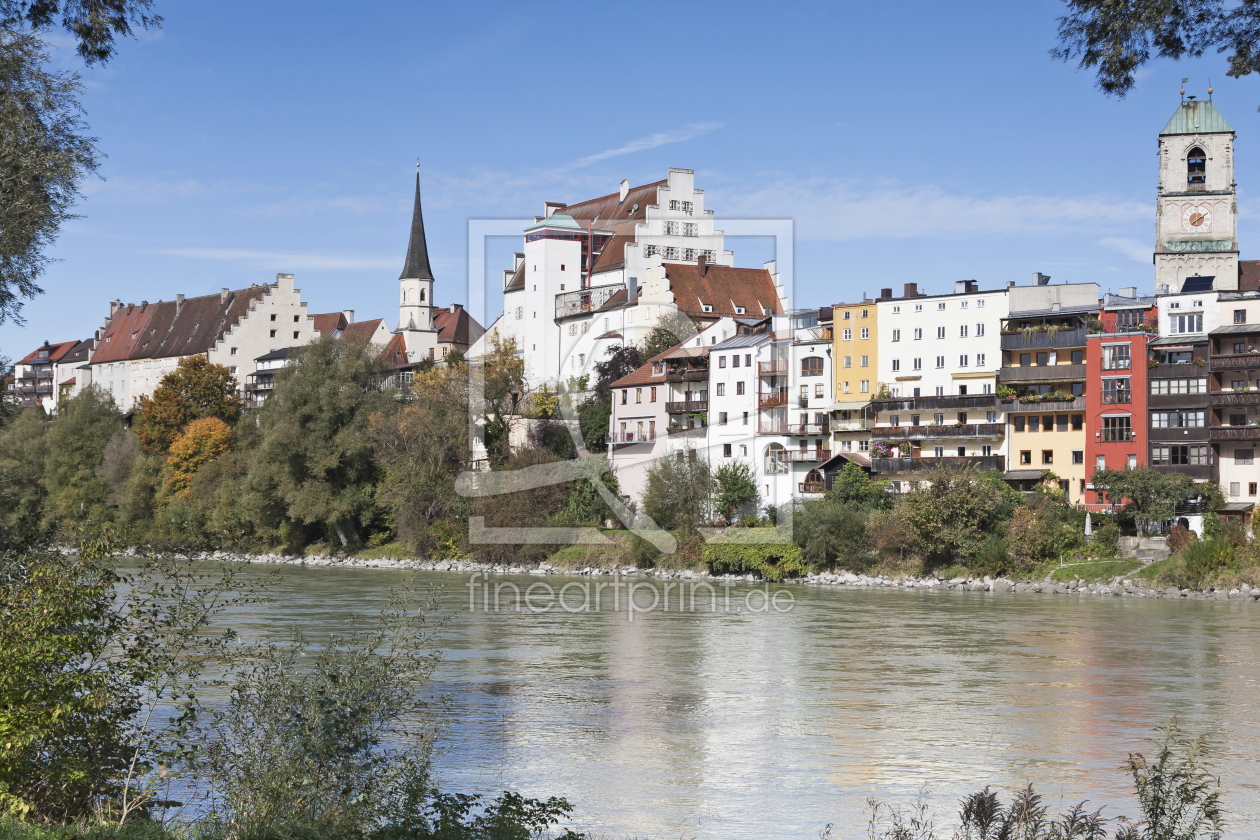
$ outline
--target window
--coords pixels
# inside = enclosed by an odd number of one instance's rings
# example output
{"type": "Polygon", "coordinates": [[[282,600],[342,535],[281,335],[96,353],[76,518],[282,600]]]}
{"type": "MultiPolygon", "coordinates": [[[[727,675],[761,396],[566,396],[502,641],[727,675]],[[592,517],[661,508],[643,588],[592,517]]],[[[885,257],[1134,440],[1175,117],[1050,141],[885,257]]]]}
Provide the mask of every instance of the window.
{"type": "Polygon", "coordinates": [[[1202,149],[1196,146],[1187,153],[1187,179],[1189,185],[1205,185],[1206,179],[1206,156],[1202,149]]]}
{"type": "Polygon", "coordinates": [[[981,446],[981,456],[992,456],[992,446],[987,444],[981,446]]]}
{"type": "Polygon", "coordinates": [[[892,332],[892,342],[900,342],[900,330],[895,328],[892,332]]]}
{"type": "Polygon", "coordinates": [[[683,226],[683,236],[693,237],[698,235],[698,226],[693,223],[685,223],[683,226]]]}
{"type": "Polygon", "coordinates": [[[852,356],[843,356],[843,368],[851,368],[852,364],[852,356]]]}
{"type": "Polygon", "coordinates": [[[939,326],[937,329],[937,339],[943,339],[946,337],[945,333],[947,329],[943,326],[939,326]]]}
{"type": "Polygon", "coordinates": [[[1249,490],[1249,495],[1253,496],[1257,495],[1257,482],[1250,482],[1248,486],[1249,490]]]}
{"type": "Polygon", "coordinates": [[[1031,465],[1032,461],[1031,454],[1031,450],[1022,450],[1020,453],[1020,465],[1031,465]]]}
{"type": "Polygon", "coordinates": [[[732,457],[733,452],[733,448],[732,444],[723,444],[723,456],[727,458],[732,457]]]}
{"type": "Polygon", "coordinates": [[[922,340],[922,328],[915,328],[913,334],[914,340],[922,340]]]}
{"type": "Polygon", "coordinates": [[[737,381],[736,384],[736,395],[745,395],[745,381],[737,381]]]}
{"type": "Polygon", "coordinates": [[[964,338],[968,337],[968,325],[964,324],[959,326],[959,337],[964,338]]]}
{"type": "Polygon", "coordinates": [[[965,354],[961,354],[959,358],[959,367],[968,367],[969,361],[969,356],[965,354]]]}
{"type": "Polygon", "coordinates": [[[870,447],[870,440],[859,440],[858,443],[858,452],[868,452],[870,447]]]}
{"type": "Polygon", "coordinates": [[[1084,465],[1084,450],[1071,450],[1071,463],[1074,465],[1084,465]]]}
{"type": "Polygon", "coordinates": [[[910,426],[919,426],[921,418],[919,414],[912,414],[911,419],[910,426]]]}
{"type": "Polygon", "coordinates": [[[860,393],[869,393],[869,380],[860,380],[860,393]]]}
{"type": "Polygon", "coordinates": [[[1238,496],[1240,493],[1240,482],[1230,482],[1230,495],[1234,496],[1238,496]]]}
{"type": "Polygon", "coordinates": [[[293,322],[295,323],[299,323],[299,316],[294,314],[293,318],[293,322]]]}
{"type": "Polygon", "coordinates": [[[1152,428],[1202,428],[1205,424],[1205,410],[1197,411],[1159,411],[1151,413],[1152,428]]]}
{"type": "Polygon", "coordinates": [[[1053,450],[1042,450],[1042,454],[1041,463],[1044,465],[1048,465],[1053,464],[1053,450]]]}
{"type": "Polygon", "coordinates": [[[299,338],[299,334],[298,330],[293,332],[293,336],[294,340],[299,338]]]}
{"type": "Polygon", "coordinates": [[[900,420],[899,415],[891,415],[889,419],[890,425],[894,427],[900,426],[900,420]]]}
{"type": "Polygon", "coordinates": [[[1234,310],[1233,314],[1234,324],[1243,324],[1247,323],[1246,310],[1234,310]]]}
{"type": "Polygon", "coordinates": [[[820,357],[806,357],[801,360],[801,376],[806,377],[814,377],[823,375],[823,359],[820,357]]]}
{"type": "Polygon", "coordinates": [[[822,398],[825,396],[824,391],[824,385],[821,383],[815,383],[815,392],[814,396],[817,398],[822,398]]]}
{"type": "Polygon", "coordinates": [[[635,388],[636,395],[635,404],[642,404],[642,394],[643,388],[635,388]]]}
{"type": "Polygon", "coordinates": [[[986,422],[992,424],[997,422],[998,415],[996,411],[988,411],[986,417],[986,422]]]}
{"type": "Polygon", "coordinates": [[[1027,418],[1029,432],[1036,432],[1040,430],[1040,417],[1034,415],[1027,418]]]}
{"type": "Polygon", "coordinates": [[[740,358],[737,354],[732,357],[732,367],[736,368],[740,367],[740,358]]]}
{"type": "Polygon", "coordinates": [[[725,383],[720,382],[716,384],[716,396],[725,396],[725,383]]]}
{"type": "Polygon", "coordinates": [[[1138,465],[1137,464],[1137,457],[1134,453],[1127,456],[1126,470],[1136,470],[1138,465]]]}
{"type": "Polygon", "coordinates": [[[1203,317],[1202,313],[1196,313],[1194,314],[1183,314],[1171,315],[1169,319],[1170,325],[1170,331],[1172,334],[1195,333],[1203,332],[1203,317]]]}
{"type": "Polygon", "coordinates": [[[1131,366],[1130,344],[1102,345],[1102,366],[1104,370],[1129,370],[1131,366]]]}
{"type": "Polygon", "coordinates": [[[943,302],[939,302],[937,305],[937,311],[941,311],[945,310],[946,306],[947,305],[943,302]]]}
{"type": "Polygon", "coordinates": [[[1048,366],[1049,363],[1048,358],[1048,353],[1043,352],[1036,354],[1036,362],[1037,366],[1041,367],[1048,366]]]}
{"type": "Polygon", "coordinates": [[[1157,395],[1197,393],[1207,393],[1207,379],[1151,379],[1151,395],[1157,395]]]}
{"type": "Polygon", "coordinates": [[[861,330],[861,339],[865,340],[869,338],[869,328],[863,327],[861,330]]]}
{"type": "Polygon", "coordinates": [[[900,372],[900,360],[894,359],[892,362],[892,372],[900,372]]]}
{"type": "Polygon", "coordinates": [[[1105,455],[1097,455],[1095,465],[1096,470],[1105,470],[1106,468],[1105,455]]]}
{"type": "Polygon", "coordinates": [[[752,354],[745,354],[744,359],[745,367],[751,367],[752,361],[752,354]]]}
{"type": "Polygon", "coordinates": [[[983,308],[985,305],[985,300],[983,299],[978,299],[977,301],[976,299],[976,304],[977,308],[983,308]]]}
{"type": "Polygon", "coordinates": [[[664,222],[664,235],[677,235],[678,231],[678,222],[664,222]]]}
{"type": "Polygon", "coordinates": [[[852,329],[843,329],[843,341],[852,341],[852,329]]]}
{"type": "Polygon", "coordinates": [[[1083,430],[1084,414],[1073,414],[1071,417],[1071,429],[1074,431],[1079,431],[1083,430]]]}
{"type": "Polygon", "coordinates": [[[650,392],[650,401],[653,403],[657,401],[657,387],[651,387],[650,392]]]}
{"type": "Polygon", "coordinates": [[[237,371],[237,366],[230,366],[229,371],[231,374],[235,374],[237,371]]]}
{"type": "Polygon", "coordinates": [[[861,318],[867,318],[869,313],[869,309],[862,309],[861,312],[861,318]]]}
{"type": "Polygon", "coordinates": [[[981,353],[976,355],[976,367],[983,367],[985,363],[985,354],[981,353]]]}
{"type": "Polygon", "coordinates": [[[860,366],[865,367],[869,366],[869,356],[863,355],[860,359],[860,366]]]}
{"type": "Polygon", "coordinates": [[[230,348],[230,355],[237,355],[238,348],[234,347],[230,348]]]}
{"type": "Polygon", "coordinates": [[[1235,465],[1250,465],[1254,464],[1254,449],[1236,449],[1234,451],[1235,465]]]}
{"type": "Polygon", "coordinates": [[[742,425],[746,426],[749,425],[749,412],[745,411],[743,414],[743,421],[742,425]]]}
{"type": "Polygon", "coordinates": [[[1133,439],[1131,423],[1131,416],[1116,416],[1114,417],[1103,417],[1102,442],[1126,442],[1133,439]]]}
{"type": "Polygon", "coordinates": [[[1031,354],[1027,353],[1022,353],[1024,354],[1020,354],[1020,367],[1027,367],[1031,366],[1031,354]]]}
{"type": "Polygon", "coordinates": [[[849,320],[851,315],[851,311],[845,311],[843,314],[843,320],[849,320]]]}
{"type": "Polygon", "coordinates": [[[780,444],[776,443],[772,443],[765,449],[765,460],[764,471],[768,474],[784,474],[788,473],[790,468],[786,449],[780,444]]]}
{"type": "Polygon", "coordinates": [[[270,330],[270,337],[275,339],[277,332],[278,331],[274,330],[270,330]]]}
{"type": "Polygon", "coordinates": [[[678,248],[668,246],[664,248],[663,255],[665,259],[672,260],[676,260],[678,257],[678,248]]]}
{"type": "Polygon", "coordinates": [[[628,390],[624,388],[621,392],[621,404],[626,405],[628,401],[628,390]]]}
{"type": "Polygon", "coordinates": [[[723,356],[718,356],[718,368],[722,369],[726,368],[727,364],[727,357],[723,356]]]}
{"type": "Polygon", "coordinates": [[[277,320],[277,315],[273,313],[273,314],[270,315],[270,321],[274,322],[275,321],[277,320]]]}
{"type": "Polygon", "coordinates": [[[895,314],[900,314],[901,309],[900,305],[894,305],[892,308],[892,313],[895,314]]]}
{"type": "MultiPolygon", "coordinates": [[[[944,396],[944,386],[936,386],[934,395],[938,397],[944,396]]],[[[938,367],[943,365],[943,357],[938,357],[938,367]]]]}
{"type": "Polygon", "coordinates": [[[913,370],[917,371],[921,370],[922,366],[922,362],[921,358],[917,357],[913,359],[912,366],[913,370]]]}
{"type": "Polygon", "coordinates": [[[1130,378],[1126,377],[1102,378],[1102,404],[1124,404],[1131,403],[1130,378]]]}

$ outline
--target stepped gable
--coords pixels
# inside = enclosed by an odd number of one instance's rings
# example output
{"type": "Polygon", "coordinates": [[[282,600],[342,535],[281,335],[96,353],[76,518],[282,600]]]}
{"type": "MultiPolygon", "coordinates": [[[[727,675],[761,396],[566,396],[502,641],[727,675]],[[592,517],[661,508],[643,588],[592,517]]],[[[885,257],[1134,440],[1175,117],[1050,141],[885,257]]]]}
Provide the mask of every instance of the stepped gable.
{"type": "Polygon", "coordinates": [[[663,267],[676,307],[688,315],[707,318],[717,318],[723,316],[739,316],[736,307],[745,308],[744,316],[755,317],[765,314],[783,314],[782,304],[770,273],[765,269],[738,268],[715,265],[705,265],[703,273],[699,265],[666,262],[663,267]],[[712,312],[703,312],[703,305],[712,305],[712,312]]]}
{"type": "Polygon", "coordinates": [[[177,301],[162,301],[155,305],[153,313],[146,326],[139,336],[130,357],[135,359],[175,357],[207,352],[213,349],[216,343],[248,313],[251,304],[262,299],[272,286],[262,285],[223,293],[187,298],[181,304],[177,301]]]}

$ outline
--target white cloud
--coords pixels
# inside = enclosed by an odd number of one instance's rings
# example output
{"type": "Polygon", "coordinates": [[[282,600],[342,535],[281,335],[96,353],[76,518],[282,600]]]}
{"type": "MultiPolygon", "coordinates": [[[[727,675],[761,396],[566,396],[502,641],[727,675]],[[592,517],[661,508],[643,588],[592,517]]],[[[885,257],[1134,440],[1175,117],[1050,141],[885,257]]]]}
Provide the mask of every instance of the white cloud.
{"type": "Polygon", "coordinates": [[[797,235],[806,239],[835,241],[1030,235],[1084,231],[1124,231],[1150,218],[1149,204],[1115,196],[1095,195],[1058,196],[1027,194],[1005,195],[951,191],[933,184],[905,184],[893,181],[861,182],[819,177],[810,179],[778,179],[743,191],[735,184],[711,190],[715,197],[709,203],[725,217],[792,218],[797,224],[797,235]]]}
{"type": "Polygon", "coordinates": [[[385,258],[315,254],[294,254],[214,248],[188,248],[184,249],[162,249],[155,253],[196,259],[244,263],[253,267],[291,272],[305,270],[371,270],[397,268],[398,262],[397,257],[385,258]]]}
{"type": "Polygon", "coordinates": [[[1106,237],[1098,241],[1100,245],[1123,254],[1133,260],[1142,263],[1150,263],[1153,249],[1150,243],[1144,243],[1135,239],[1119,237],[1106,237]]]}
{"type": "Polygon", "coordinates": [[[659,132],[644,138],[633,140],[620,147],[603,151],[580,159],[571,164],[568,168],[580,168],[610,158],[649,150],[665,145],[683,142],[696,138],[721,128],[723,124],[716,122],[705,122],[682,127],[671,131],[659,132]]]}

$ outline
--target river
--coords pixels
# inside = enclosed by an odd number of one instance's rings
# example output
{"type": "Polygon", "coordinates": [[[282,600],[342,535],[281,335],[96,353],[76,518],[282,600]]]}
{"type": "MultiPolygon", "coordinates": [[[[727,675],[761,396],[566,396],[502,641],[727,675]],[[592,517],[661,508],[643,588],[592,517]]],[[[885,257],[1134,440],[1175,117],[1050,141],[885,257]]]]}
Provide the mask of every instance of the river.
{"type": "MultiPolygon", "coordinates": [[[[1252,836],[1259,821],[1260,604],[1087,597],[792,587],[767,609],[764,588],[747,584],[679,607],[676,591],[669,609],[628,613],[621,592],[617,610],[605,589],[598,610],[572,612],[552,607],[535,590],[535,612],[514,609],[507,589],[496,612],[476,589],[471,610],[467,575],[425,573],[419,580],[446,586],[445,606],[452,614],[436,685],[452,707],[436,769],[444,788],[472,793],[514,789],[531,796],[566,796],[576,807],[576,824],[610,837],[813,838],[829,822],[836,837],[864,836],[867,796],[906,804],[924,786],[940,822],[953,825],[958,797],[989,783],[1008,792],[1030,780],[1054,807],[1087,799],[1116,813],[1135,814],[1128,779],[1118,769],[1128,750],[1149,750],[1149,733],[1176,712],[1187,730],[1214,738],[1229,820],[1228,837],[1252,836]]],[[[234,615],[234,625],[246,637],[281,634],[295,621],[314,637],[343,628],[351,614],[373,614],[406,573],[381,570],[289,567],[273,592],[278,602],[234,615]]],[[[498,578],[525,587],[542,582],[556,588],[579,579],[498,578]]],[[[565,606],[579,605],[581,590],[570,588],[565,606]]],[[[637,594],[646,609],[652,593],[637,594]]]]}

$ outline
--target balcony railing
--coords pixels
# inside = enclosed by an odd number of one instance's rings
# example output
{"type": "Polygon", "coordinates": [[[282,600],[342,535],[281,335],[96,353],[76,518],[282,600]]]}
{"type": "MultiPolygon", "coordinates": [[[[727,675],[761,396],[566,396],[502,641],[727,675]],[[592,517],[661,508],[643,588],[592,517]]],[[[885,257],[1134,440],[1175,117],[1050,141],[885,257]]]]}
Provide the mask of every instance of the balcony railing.
{"type": "Polygon", "coordinates": [[[830,433],[831,424],[800,424],[761,422],[758,428],[758,433],[764,435],[823,435],[830,433]]]}
{"type": "Polygon", "coordinates": [[[624,284],[617,283],[598,286],[558,295],[555,299],[555,317],[559,318],[584,312],[594,311],[604,305],[614,294],[626,288],[624,284]]]}
{"type": "Polygon", "coordinates": [[[678,368],[668,369],[666,373],[666,381],[671,383],[682,382],[686,382],[707,381],[709,377],[709,369],[702,369],[684,368],[680,367],[678,368]]]}
{"type": "Polygon", "coordinates": [[[1211,406],[1251,406],[1260,405],[1260,391],[1251,391],[1247,392],[1212,392],[1209,396],[1211,406]]]}
{"type": "Polygon", "coordinates": [[[864,419],[838,420],[832,419],[829,424],[831,431],[847,432],[867,430],[868,425],[868,421],[864,419]]]}
{"type": "Polygon", "coordinates": [[[1075,508],[1081,512],[1105,514],[1113,514],[1122,512],[1126,508],[1126,504],[1096,503],[1078,503],[1075,508]]]}
{"type": "Polygon", "coordinates": [[[666,402],[666,411],[670,414],[683,414],[705,412],[708,410],[708,400],[685,400],[685,401],[666,402]]]}
{"type": "Polygon", "coordinates": [[[1209,428],[1209,440],[1216,441],[1247,440],[1260,440],[1260,426],[1222,426],[1209,428]]]}
{"type": "Polygon", "coordinates": [[[980,395],[961,395],[901,398],[871,401],[872,412],[907,411],[929,411],[941,409],[997,409],[997,397],[992,394],[982,394],[980,395]]]}
{"type": "Polygon", "coordinates": [[[1260,354],[1240,354],[1242,355],[1210,356],[1210,370],[1225,370],[1260,369],[1260,354]]]}
{"type": "Polygon", "coordinates": [[[1018,398],[1011,400],[1004,400],[1001,407],[1004,412],[1077,411],[1083,411],[1086,407],[1086,399],[1083,395],[1069,400],[1038,400],[1025,402],[1018,398]]]}
{"type": "Polygon", "coordinates": [[[618,432],[611,435],[607,438],[607,443],[612,446],[636,444],[639,443],[650,443],[655,441],[655,437],[647,434],[640,436],[635,432],[628,432],[622,433],[618,432]]]}
{"type": "Polygon", "coordinates": [[[1004,470],[1005,458],[999,454],[988,456],[962,456],[906,458],[876,458],[871,461],[873,473],[889,473],[922,472],[938,467],[972,467],[982,470],[1004,470]]]}
{"type": "Polygon", "coordinates": [[[1057,331],[1052,338],[1047,331],[1039,331],[1028,333],[1021,332],[1012,334],[1001,334],[1001,350],[1016,350],[1048,349],[1086,346],[1086,332],[1083,327],[1075,329],[1062,329],[1057,331]]]}
{"type": "Polygon", "coordinates": [[[1084,380],[1086,376],[1086,365],[1053,365],[1022,367],[1001,367],[999,380],[1003,385],[1015,382],[1084,380]]]}
{"type": "Polygon", "coordinates": [[[815,482],[803,482],[798,484],[798,492],[802,494],[821,494],[826,492],[826,488],[825,483],[815,482]]]}
{"type": "Polygon", "coordinates": [[[1132,390],[1120,390],[1110,392],[1103,391],[1100,396],[1100,403],[1104,405],[1132,404],[1132,390]]]}
{"type": "Polygon", "coordinates": [[[799,462],[824,461],[831,457],[831,449],[824,449],[815,448],[813,449],[787,449],[780,453],[780,460],[799,462]]]}
{"type": "Polygon", "coordinates": [[[798,399],[798,407],[801,409],[809,409],[809,397],[805,396],[799,396],[798,399]]]}
{"type": "Polygon", "coordinates": [[[872,439],[898,440],[911,439],[993,438],[1005,437],[1005,424],[950,424],[919,426],[876,427],[871,430],[872,439]]]}
{"type": "Polygon", "coordinates": [[[787,360],[774,360],[767,362],[758,362],[758,376],[786,375],[788,371],[788,364],[787,360]]]}
{"type": "Polygon", "coordinates": [[[781,391],[769,392],[762,392],[758,394],[758,402],[759,408],[782,406],[787,404],[788,398],[786,390],[781,391]]]}

